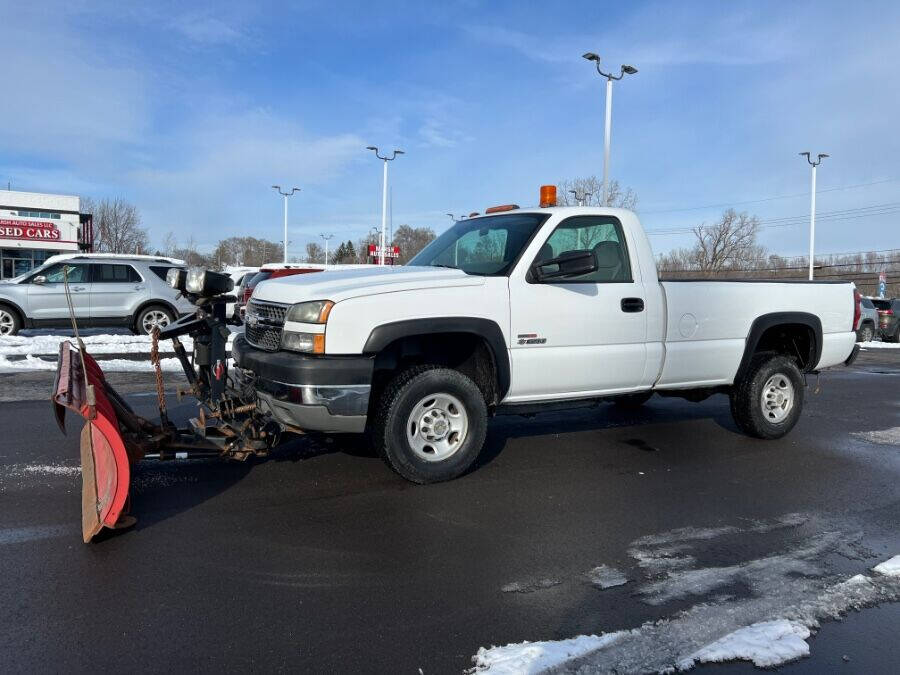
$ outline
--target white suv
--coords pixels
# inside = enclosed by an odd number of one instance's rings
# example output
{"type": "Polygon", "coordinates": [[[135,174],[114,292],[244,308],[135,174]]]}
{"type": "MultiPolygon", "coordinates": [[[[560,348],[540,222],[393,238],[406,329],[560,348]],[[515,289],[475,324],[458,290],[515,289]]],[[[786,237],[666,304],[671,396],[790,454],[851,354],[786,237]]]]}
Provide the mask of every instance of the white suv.
{"type": "Polygon", "coordinates": [[[149,334],[155,326],[164,326],[192,310],[192,305],[165,283],[166,273],[171,267],[184,267],[184,261],[156,256],[128,256],[108,254],[72,254],[52,257],[43,265],[25,274],[0,284],[0,335],[15,335],[21,328],[64,327],[71,325],[65,290],[64,270],[67,270],[69,287],[75,316],[80,327],[116,326],[128,328],[139,334],[149,334]]]}

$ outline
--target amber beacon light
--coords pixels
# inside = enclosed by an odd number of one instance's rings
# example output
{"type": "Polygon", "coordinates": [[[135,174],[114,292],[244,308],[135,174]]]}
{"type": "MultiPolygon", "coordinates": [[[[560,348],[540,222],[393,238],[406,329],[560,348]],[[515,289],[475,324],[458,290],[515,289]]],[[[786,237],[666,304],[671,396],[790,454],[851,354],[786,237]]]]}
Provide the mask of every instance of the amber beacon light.
{"type": "Polygon", "coordinates": [[[557,189],[555,185],[543,185],[540,189],[540,207],[551,207],[557,205],[557,189]]]}

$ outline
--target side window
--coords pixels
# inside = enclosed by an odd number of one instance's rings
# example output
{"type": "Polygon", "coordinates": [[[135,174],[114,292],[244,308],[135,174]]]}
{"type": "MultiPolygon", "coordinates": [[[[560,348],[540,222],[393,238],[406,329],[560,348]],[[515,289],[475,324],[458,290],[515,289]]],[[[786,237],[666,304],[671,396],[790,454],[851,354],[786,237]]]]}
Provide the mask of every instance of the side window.
{"type": "Polygon", "coordinates": [[[632,277],[627,248],[621,225],[616,218],[608,216],[578,216],[564,220],[554,231],[540,250],[534,262],[550,260],[568,252],[591,252],[595,259],[598,269],[594,272],[576,277],[568,277],[554,282],[559,283],[575,282],[582,283],[624,283],[632,281],[632,277]]]}
{"type": "Polygon", "coordinates": [[[87,265],[60,263],[48,268],[36,276],[44,276],[47,283],[62,283],[66,280],[64,268],[68,268],[68,283],[85,283],[87,280],[87,265]]]}
{"type": "Polygon", "coordinates": [[[92,280],[96,283],[117,283],[140,282],[141,278],[131,265],[119,264],[95,264],[93,272],[94,276],[92,280]]]}

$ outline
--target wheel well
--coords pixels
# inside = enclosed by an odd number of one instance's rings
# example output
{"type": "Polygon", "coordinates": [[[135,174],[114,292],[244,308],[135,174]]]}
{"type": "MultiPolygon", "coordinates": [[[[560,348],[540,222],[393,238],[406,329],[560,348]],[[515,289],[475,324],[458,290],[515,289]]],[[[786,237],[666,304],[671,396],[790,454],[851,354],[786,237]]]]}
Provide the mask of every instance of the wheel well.
{"type": "Polygon", "coordinates": [[[392,378],[395,373],[415,365],[436,364],[457,370],[471,379],[481,391],[488,406],[493,406],[500,402],[501,393],[496,362],[492,351],[486,339],[477,334],[465,332],[449,332],[407,336],[392,341],[376,354],[373,378],[373,389],[378,390],[392,378]]]}
{"type": "Polygon", "coordinates": [[[807,325],[801,324],[783,324],[768,328],[761,334],[753,354],[764,352],[771,352],[784,355],[794,359],[802,371],[809,371],[815,366],[816,340],[813,329],[807,325]]]}
{"type": "Polygon", "coordinates": [[[13,312],[18,318],[20,324],[24,324],[25,316],[22,310],[15,304],[4,300],[0,300],[0,307],[3,307],[13,312]]]}

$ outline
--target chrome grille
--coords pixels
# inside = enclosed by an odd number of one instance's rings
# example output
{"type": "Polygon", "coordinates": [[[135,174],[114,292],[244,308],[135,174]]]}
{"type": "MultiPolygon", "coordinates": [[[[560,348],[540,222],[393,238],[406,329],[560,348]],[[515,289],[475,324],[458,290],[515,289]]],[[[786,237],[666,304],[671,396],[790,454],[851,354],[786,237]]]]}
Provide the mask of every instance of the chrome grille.
{"type": "Polygon", "coordinates": [[[277,351],[280,347],[281,335],[287,309],[286,305],[251,300],[246,307],[245,316],[245,337],[250,344],[261,349],[269,351],[277,351]]]}

